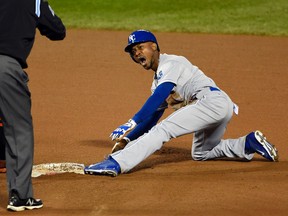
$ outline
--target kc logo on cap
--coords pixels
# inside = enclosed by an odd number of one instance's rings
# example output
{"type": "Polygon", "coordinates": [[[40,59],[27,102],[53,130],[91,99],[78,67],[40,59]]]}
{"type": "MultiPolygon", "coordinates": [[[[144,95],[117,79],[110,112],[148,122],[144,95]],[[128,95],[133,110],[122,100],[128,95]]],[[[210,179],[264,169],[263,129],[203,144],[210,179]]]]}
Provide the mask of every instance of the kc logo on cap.
{"type": "Polygon", "coordinates": [[[129,37],[129,43],[134,43],[134,42],[136,39],[135,34],[131,34],[129,37]]]}

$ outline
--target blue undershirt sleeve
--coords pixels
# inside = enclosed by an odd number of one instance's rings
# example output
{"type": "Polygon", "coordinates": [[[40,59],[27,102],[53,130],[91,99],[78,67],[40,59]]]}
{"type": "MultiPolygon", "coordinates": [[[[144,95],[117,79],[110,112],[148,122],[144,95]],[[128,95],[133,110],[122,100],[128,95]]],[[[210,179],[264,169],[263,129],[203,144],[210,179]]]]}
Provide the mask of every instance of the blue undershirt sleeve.
{"type": "Polygon", "coordinates": [[[160,105],[164,103],[167,97],[168,97],[175,85],[174,83],[170,82],[167,82],[160,84],[155,90],[153,94],[149,97],[141,109],[136,113],[132,119],[138,124],[143,121],[147,118],[154,114],[160,106],[160,105]]]}
{"type": "Polygon", "coordinates": [[[129,138],[130,141],[134,140],[141,136],[145,133],[149,131],[152,127],[156,125],[158,121],[164,113],[165,109],[163,109],[155,112],[155,113],[148,117],[143,121],[138,124],[135,129],[130,132],[126,137],[129,138]]]}

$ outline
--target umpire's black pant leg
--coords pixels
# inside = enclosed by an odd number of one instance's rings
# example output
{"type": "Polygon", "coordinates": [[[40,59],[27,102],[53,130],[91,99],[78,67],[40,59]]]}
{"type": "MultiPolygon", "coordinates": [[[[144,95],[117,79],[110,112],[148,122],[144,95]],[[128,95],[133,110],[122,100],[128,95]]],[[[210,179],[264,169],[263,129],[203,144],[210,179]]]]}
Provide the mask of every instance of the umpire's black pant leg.
{"type": "Polygon", "coordinates": [[[31,105],[30,92],[27,85],[28,80],[28,76],[22,69],[16,60],[8,57],[4,57],[0,55],[0,114],[3,124],[4,134],[6,141],[6,161],[8,189],[9,194],[12,190],[16,190],[19,194],[20,198],[25,199],[23,198],[33,197],[33,193],[31,175],[33,163],[34,145],[34,140],[32,119],[31,112],[31,105]]]}
{"type": "Polygon", "coordinates": [[[5,158],[5,149],[6,141],[4,136],[3,125],[1,118],[0,116],[0,160],[3,160],[4,162],[5,158]]]}

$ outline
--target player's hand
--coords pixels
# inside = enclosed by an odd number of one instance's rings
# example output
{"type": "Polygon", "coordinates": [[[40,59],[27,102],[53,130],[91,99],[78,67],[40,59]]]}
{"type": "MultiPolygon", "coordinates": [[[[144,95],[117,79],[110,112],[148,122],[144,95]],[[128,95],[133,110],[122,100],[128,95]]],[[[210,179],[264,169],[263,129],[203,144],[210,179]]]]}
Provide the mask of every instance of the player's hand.
{"type": "Polygon", "coordinates": [[[126,145],[130,142],[130,139],[126,137],[124,137],[124,138],[116,142],[111,151],[111,153],[117,152],[118,151],[124,149],[126,145]]]}
{"type": "Polygon", "coordinates": [[[112,140],[116,140],[117,141],[122,139],[127,133],[135,128],[137,124],[133,119],[130,119],[128,122],[120,126],[111,133],[110,136],[112,140]]]}

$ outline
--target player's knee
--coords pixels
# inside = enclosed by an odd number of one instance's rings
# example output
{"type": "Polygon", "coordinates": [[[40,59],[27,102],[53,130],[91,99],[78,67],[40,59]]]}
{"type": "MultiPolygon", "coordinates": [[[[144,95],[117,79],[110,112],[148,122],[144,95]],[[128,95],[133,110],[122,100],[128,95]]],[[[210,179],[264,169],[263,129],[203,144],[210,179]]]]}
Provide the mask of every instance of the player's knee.
{"type": "Polygon", "coordinates": [[[192,159],[196,161],[200,161],[205,160],[205,159],[204,155],[198,152],[197,153],[192,151],[191,153],[192,159]]]}

